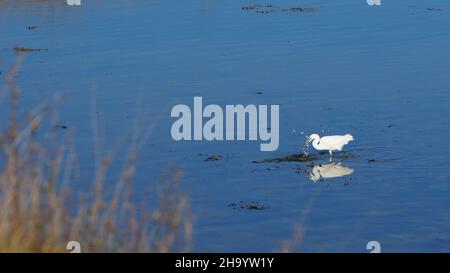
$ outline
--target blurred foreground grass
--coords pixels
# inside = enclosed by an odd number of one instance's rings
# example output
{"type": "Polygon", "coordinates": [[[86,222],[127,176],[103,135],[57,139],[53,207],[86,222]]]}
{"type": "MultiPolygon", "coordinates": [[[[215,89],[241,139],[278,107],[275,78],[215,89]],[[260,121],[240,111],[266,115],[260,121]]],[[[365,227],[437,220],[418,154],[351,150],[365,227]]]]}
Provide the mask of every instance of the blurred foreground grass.
{"type": "Polygon", "coordinates": [[[74,158],[74,151],[68,141],[61,140],[55,132],[58,128],[57,117],[57,102],[52,100],[43,103],[32,109],[26,110],[20,108],[20,92],[16,82],[25,53],[16,53],[15,61],[4,76],[4,82],[0,88],[0,103],[3,111],[9,114],[0,125],[0,252],[68,252],[65,245],[70,241],[78,241],[81,246],[81,252],[170,252],[187,251],[189,247],[192,227],[189,215],[189,204],[185,194],[179,191],[176,184],[181,172],[177,169],[171,170],[168,176],[160,182],[157,206],[153,207],[145,205],[137,206],[131,199],[137,159],[137,152],[144,143],[143,131],[135,130],[131,133],[127,154],[120,172],[112,182],[109,173],[113,157],[106,155],[97,160],[95,174],[89,182],[89,189],[82,191],[72,183],[74,158]]]}

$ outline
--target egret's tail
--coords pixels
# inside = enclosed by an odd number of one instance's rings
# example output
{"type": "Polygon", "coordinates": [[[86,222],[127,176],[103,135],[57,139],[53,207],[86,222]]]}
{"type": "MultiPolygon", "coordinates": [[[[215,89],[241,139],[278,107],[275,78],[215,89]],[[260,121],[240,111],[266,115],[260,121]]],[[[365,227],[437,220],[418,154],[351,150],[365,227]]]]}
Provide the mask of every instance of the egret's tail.
{"type": "Polygon", "coordinates": [[[352,141],[354,140],[353,136],[351,134],[347,134],[345,135],[347,142],[352,141]]]}

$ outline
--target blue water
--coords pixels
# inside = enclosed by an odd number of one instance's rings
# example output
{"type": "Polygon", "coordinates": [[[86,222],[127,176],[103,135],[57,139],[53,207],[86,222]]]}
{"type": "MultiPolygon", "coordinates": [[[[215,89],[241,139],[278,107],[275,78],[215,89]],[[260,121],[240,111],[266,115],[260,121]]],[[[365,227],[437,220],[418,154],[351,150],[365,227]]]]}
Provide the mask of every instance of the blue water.
{"type": "MultiPolygon", "coordinates": [[[[180,184],[189,195],[194,219],[193,251],[276,251],[281,249],[283,241],[293,239],[297,225],[301,227],[301,240],[290,251],[323,252],[366,252],[367,241],[378,240],[384,252],[433,252],[450,251],[450,93],[450,2],[444,0],[426,1],[415,0],[383,1],[381,6],[371,7],[364,1],[316,1],[161,0],[143,1],[96,0],[82,1],[82,7],[69,7],[62,1],[10,1],[0,2],[0,71],[4,72],[13,59],[15,45],[49,50],[26,54],[18,82],[22,90],[23,104],[30,106],[56,94],[65,94],[61,111],[61,121],[75,130],[77,153],[82,176],[88,177],[93,167],[92,119],[99,120],[102,150],[115,145],[138,115],[148,120],[142,126],[155,125],[149,140],[140,153],[136,193],[158,182],[162,172],[175,165],[184,169],[180,184]],[[259,142],[174,142],[170,134],[170,110],[175,103],[192,105],[194,96],[202,96],[205,104],[280,104],[280,148],[275,152],[259,152],[259,142]],[[353,170],[352,174],[312,182],[305,163],[252,163],[252,161],[300,153],[305,136],[310,133],[327,134],[352,134],[356,140],[346,146],[346,156],[336,155],[333,161],[353,170]],[[228,204],[241,202],[262,202],[269,210],[232,209],[228,204]],[[275,5],[274,12],[263,14],[241,9],[250,4],[275,5]],[[314,7],[314,12],[286,12],[281,9],[292,7],[314,7]],[[222,155],[221,161],[204,161],[209,155],[222,155]]],[[[311,153],[319,157],[315,164],[328,164],[328,154],[320,154],[310,148],[311,153]]]]}

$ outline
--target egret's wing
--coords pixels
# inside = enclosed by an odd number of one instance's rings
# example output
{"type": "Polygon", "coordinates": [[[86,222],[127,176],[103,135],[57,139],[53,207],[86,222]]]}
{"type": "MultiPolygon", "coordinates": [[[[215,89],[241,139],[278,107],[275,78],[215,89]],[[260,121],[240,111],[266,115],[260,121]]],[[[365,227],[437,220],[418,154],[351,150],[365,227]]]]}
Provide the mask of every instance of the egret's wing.
{"type": "Polygon", "coordinates": [[[320,144],[329,149],[332,150],[336,149],[336,147],[340,144],[341,140],[340,141],[340,136],[325,136],[320,139],[320,144]]]}
{"type": "Polygon", "coordinates": [[[354,139],[349,135],[343,135],[345,136],[339,135],[333,135],[331,136],[325,136],[320,139],[320,142],[323,146],[328,148],[332,150],[337,149],[337,150],[341,150],[344,145],[348,144],[349,140],[350,141],[354,139]]]}

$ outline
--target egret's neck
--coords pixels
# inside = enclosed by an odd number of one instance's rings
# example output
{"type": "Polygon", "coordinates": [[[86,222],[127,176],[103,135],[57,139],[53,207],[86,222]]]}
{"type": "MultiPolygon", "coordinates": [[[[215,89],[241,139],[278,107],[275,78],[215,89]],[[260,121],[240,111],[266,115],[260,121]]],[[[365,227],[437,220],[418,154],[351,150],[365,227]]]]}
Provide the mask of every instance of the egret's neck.
{"type": "Polygon", "coordinates": [[[315,149],[320,149],[319,144],[320,139],[314,139],[312,143],[312,144],[315,149]]]}

